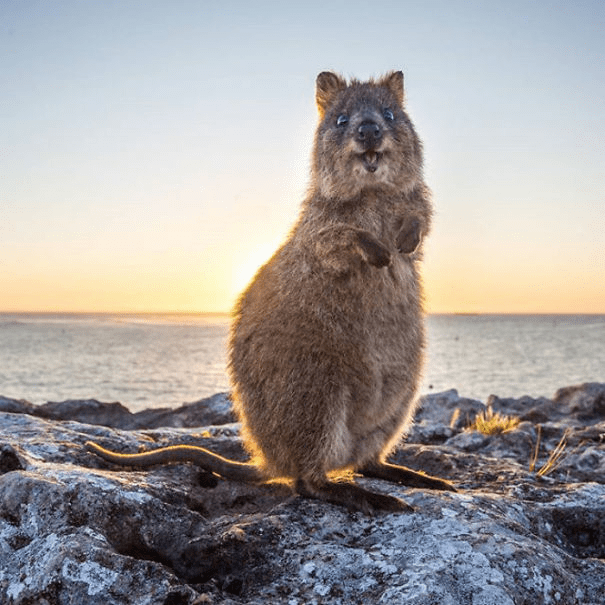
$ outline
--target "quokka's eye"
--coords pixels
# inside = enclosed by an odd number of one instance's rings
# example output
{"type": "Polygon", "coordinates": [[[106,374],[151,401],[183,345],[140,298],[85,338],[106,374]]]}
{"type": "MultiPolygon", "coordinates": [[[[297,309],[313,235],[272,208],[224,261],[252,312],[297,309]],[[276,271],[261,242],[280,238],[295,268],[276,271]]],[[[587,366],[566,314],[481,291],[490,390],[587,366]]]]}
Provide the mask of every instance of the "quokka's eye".
{"type": "Polygon", "coordinates": [[[342,114],[340,115],[339,115],[336,122],[337,126],[343,126],[347,124],[349,120],[348,116],[346,114],[342,114]]]}
{"type": "Polygon", "coordinates": [[[394,121],[394,115],[393,111],[389,108],[385,108],[383,112],[384,118],[388,121],[394,121]]]}

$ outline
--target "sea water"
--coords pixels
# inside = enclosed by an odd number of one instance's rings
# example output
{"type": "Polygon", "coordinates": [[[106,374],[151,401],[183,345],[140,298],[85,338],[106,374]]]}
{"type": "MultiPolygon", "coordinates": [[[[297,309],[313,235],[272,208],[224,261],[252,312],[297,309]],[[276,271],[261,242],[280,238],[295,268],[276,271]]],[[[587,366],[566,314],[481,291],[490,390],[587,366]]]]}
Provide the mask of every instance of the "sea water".
{"type": "MultiPolygon", "coordinates": [[[[226,367],[226,347],[229,325],[228,315],[209,315],[29,314],[0,314],[0,395],[40,403],[73,399],[97,399],[101,401],[119,401],[133,411],[151,407],[174,407],[229,389],[226,367]]],[[[588,381],[605,382],[605,315],[432,315],[427,318],[427,346],[425,371],[420,393],[429,393],[455,388],[461,395],[485,401],[491,393],[504,397],[535,396],[552,396],[557,388],[588,381]]]]}

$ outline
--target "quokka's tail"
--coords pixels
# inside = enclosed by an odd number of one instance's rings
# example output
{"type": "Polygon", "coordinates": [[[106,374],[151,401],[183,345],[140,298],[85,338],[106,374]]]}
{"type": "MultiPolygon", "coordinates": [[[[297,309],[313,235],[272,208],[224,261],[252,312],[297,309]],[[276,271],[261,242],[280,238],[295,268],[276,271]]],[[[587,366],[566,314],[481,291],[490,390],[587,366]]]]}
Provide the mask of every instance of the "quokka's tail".
{"type": "Polygon", "coordinates": [[[123,454],[108,450],[93,442],[89,441],[85,445],[87,450],[110,462],[120,465],[145,467],[175,463],[190,462],[205,470],[216,474],[226,479],[248,483],[261,482],[264,478],[258,468],[253,464],[234,461],[221,456],[201,447],[188,445],[177,445],[160,448],[135,454],[123,454]]]}

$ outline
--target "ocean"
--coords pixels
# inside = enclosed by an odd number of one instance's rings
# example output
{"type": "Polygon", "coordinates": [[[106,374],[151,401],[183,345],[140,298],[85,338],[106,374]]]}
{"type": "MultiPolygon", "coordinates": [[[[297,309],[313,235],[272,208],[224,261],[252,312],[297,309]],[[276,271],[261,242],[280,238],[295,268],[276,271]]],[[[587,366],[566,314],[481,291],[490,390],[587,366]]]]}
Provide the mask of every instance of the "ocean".
{"type": "MultiPolygon", "coordinates": [[[[161,314],[0,314],[0,395],[37,403],[75,399],[95,399],[108,402],[119,401],[134,412],[145,408],[176,407],[229,389],[226,367],[226,347],[229,319],[227,315],[161,314]]],[[[456,388],[461,395],[485,401],[491,393],[504,397],[534,396],[552,396],[557,388],[583,382],[605,382],[605,315],[431,315],[427,318],[428,342],[424,378],[420,390],[422,394],[456,388]]]]}

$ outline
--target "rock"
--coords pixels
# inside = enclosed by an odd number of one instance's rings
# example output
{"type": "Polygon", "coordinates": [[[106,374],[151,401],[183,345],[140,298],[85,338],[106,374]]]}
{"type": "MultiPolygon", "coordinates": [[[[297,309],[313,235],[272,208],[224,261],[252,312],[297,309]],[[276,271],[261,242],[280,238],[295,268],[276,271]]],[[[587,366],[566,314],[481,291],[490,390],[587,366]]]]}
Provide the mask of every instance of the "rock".
{"type": "Polygon", "coordinates": [[[369,488],[401,496],[416,508],[413,513],[366,516],[327,504],[295,497],[284,483],[250,486],[222,481],[186,464],[129,472],[99,460],[81,447],[88,438],[123,452],[173,443],[197,443],[229,457],[245,459],[225,394],[173,410],[149,410],[133,415],[119,404],[72,402],[34,406],[28,402],[0,399],[0,604],[199,605],[203,603],[272,603],[289,605],[346,603],[430,605],[601,604],[605,586],[605,384],[593,383],[560,389],[553,398],[488,399],[493,410],[525,419],[512,431],[489,436],[464,429],[486,405],[459,396],[454,390],[425,397],[408,441],[394,453],[392,460],[451,479],[460,488],[457,493],[410,489],[377,480],[357,479],[369,488]],[[542,476],[538,474],[561,443],[565,443],[558,465],[542,476]],[[529,470],[540,437],[534,472],[529,470]]]}
{"type": "Polygon", "coordinates": [[[179,408],[157,408],[144,410],[133,414],[119,402],[108,403],[100,402],[94,399],[86,400],[68,400],[61,402],[49,402],[38,407],[24,400],[15,400],[0,396],[0,412],[25,413],[44,418],[59,420],[67,419],[89,424],[93,424],[122,429],[139,429],[163,427],[191,427],[226,424],[235,422],[235,416],[231,410],[231,404],[228,393],[219,393],[193,403],[185,404],[179,408]]]}
{"type": "Polygon", "coordinates": [[[231,408],[231,401],[228,393],[219,393],[210,397],[188,404],[176,409],[167,408],[161,409],[148,409],[133,415],[136,420],[136,428],[179,427],[194,427],[212,425],[221,425],[235,422],[236,418],[231,408]]]}
{"type": "Polygon", "coordinates": [[[0,412],[23,413],[27,413],[34,414],[37,408],[32,404],[24,400],[17,400],[4,397],[0,395],[0,412]]]}
{"type": "Polygon", "coordinates": [[[32,414],[45,418],[58,420],[69,419],[83,423],[94,424],[118,428],[135,428],[134,415],[124,406],[118,402],[108,403],[100,402],[94,399],[88,400],[69,400],[61,402],[50,402],[36,407],[32,414]]]}
{"type": "Polygon", "coordinates": [[[553,398],[554,402],[562,410],[567,409],[568,413],[589,424],[600,421],[605,415],[605,385],[598,383],[589,383],[587,384],[563,388],[558,390],[553,398]]]}

